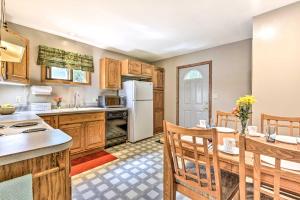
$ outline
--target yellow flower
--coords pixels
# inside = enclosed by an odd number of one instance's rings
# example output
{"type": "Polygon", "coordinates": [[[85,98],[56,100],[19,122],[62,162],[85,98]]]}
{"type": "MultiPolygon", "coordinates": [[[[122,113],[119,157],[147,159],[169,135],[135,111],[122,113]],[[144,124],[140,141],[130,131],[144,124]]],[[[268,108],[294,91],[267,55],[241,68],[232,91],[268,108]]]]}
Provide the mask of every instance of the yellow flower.
{"type": "Polygon", "coordinates": [[[236,101],[236,105],[238,106],[243,105],[251,105],[255,103],[256,101],[255,97],[251,95],[246,95],[242,97],[241,97],[236,101]]]}

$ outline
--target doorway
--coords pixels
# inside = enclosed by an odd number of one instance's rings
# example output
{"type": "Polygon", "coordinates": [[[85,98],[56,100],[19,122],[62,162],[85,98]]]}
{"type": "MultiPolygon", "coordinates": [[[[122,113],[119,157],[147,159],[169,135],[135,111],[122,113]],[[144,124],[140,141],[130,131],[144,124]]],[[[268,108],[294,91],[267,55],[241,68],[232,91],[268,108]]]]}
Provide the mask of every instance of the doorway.
{"type": "Polygon", "coordinates": [[[177,67],[177,124],[181,126],[190,128],[195,126],[199,124],[199,120],[206,120],[209,124],[211,121],[211,115],[212,93],[212,61],[203,62],[187,65],[177,67]]]}

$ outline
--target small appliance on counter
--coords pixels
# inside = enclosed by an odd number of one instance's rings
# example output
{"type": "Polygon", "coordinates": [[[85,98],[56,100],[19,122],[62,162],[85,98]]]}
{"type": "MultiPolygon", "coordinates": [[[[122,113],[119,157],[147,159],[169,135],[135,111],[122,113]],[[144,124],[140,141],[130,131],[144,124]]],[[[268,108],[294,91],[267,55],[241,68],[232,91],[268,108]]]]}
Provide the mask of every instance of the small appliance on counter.
{"type": "Polygon", "coordinates": [[[105,145],[106,148],[120,144],[126,142],[128,138],[128,130],[127,132],[128,127],[127,122],[128,118],[128,114],[127,111],[109,111],[107,112],[106,113],[106,147],[105,145]]]}
{"type": "Polygon", "coordinates": [[[107,108],[121,108],[126,107],[126,97],[122,96],[112,95],[104,95],[102,96],[98,96],[98,107],[107,108]]]}

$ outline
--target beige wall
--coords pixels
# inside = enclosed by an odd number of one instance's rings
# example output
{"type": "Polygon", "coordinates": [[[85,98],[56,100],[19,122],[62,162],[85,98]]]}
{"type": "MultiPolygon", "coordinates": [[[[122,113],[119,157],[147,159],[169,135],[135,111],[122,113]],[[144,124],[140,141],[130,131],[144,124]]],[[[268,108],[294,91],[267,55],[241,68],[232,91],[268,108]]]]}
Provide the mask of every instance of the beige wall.
{"type": "Polygon", "coordinates": [[[251,39],[241,41],[217,47],[184,55],[175,57],[157,62],[155,65],[164,67],[166,72],[165,79],[165,119],[172,122],[176,122],[176,66],[191,64],[204,61],[212,60],[212,88],[213,92],[212,111],[213,118],[216,110],[231,111],[234,106],[236,99],[240,96],[251,93],[251,39]]]}
{"type": "MultiPolygon", "coordinates": [[[[30,70],[30,77],[31,81],[36,83],[40,82],[41,78],[41,67],[36,64],[38,53],[38,45],[46,45],[52,47],[63,49],[69,51],[76,52],[81,54],[85,54],[92,55],[94,59],[95,71],[92,75],[92,86],[53,86],[53,96],[56,95],[63,96],[63,104],[73,104],[73,95],[75,91],[79,91],[81,98],[81,104],[95,104],[98,95],[103,92],[112,92],[110,91],[101,91],[99,88],[99,59],[103,57],[108,57],[122,60],[123,59],[128,58],[127,56],[102,49],[71,40],[58,36],[50,34],[15,24],[10,24],[9,27],[18,32],[22,35],[26,37],[30,40],[30,56],[29,60],[30,70]]],[[[30,94],[29,86],[23,87],[18,86],[14,86],[0,85],[0,104],[7,103],[15,104],[17,95],[21,97],[21,105],[27,104],[28,101],[33,102],[48,102],[52,100],[52,97],[37,97],[30,94]]]]}
{"type": "Polygon", "coordinates": [[[254,122],[259,124],[260,113],[265,113],[283,116],[300,116],[300,108],[299,104],[300,100],[300,94],[299,90],[300,84],[300,2],[282,8],[267,13],[254,18],[253,31],[253,74],[252,85],[253,95],[257,97],[257,102],[254,106],[254,122]]]}

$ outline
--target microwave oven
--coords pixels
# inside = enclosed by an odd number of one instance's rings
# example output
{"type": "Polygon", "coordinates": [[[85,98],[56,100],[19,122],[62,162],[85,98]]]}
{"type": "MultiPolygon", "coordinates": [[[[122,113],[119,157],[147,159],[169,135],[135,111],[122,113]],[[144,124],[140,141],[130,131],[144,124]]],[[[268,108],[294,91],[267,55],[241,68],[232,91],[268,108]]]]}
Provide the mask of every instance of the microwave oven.
{"type": "Polygon", "coordinates": [[[126,107],[126,98],[125,96],[109,95],[105,95],[103,96],[98,96],[98,107],[109,108],[113,108],[126,107]]]}

